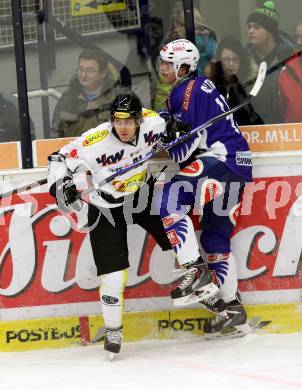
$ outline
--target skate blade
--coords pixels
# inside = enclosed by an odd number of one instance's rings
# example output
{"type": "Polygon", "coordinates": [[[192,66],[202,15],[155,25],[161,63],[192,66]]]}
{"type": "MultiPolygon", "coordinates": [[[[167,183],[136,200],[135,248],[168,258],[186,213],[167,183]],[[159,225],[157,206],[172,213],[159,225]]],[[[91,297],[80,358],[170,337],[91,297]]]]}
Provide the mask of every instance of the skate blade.
{"type": "MultiPolygon", "coordinates": [[[[202,291],[198,291],[198,290],[192,293],[192,294],[181,298],[173,299],[173,303],[175,307],[191,305],[191,304],[200,302],[202,304],[201,300],[207,299],[217,294],[219,290],[215,284],[211,283],[205,286],[204,286],[202,291]]],[[[207,311],[208,310],[210,309],[206,307],[207,311]]]]}
{"type": "Polygon", "coordinates": [[[248,323],[245,323],[245,324],[227,327],[222,330],[223,331],[212,333],[206,333],[204,337],[205,337],[206,340],[212,340],[220,338],[236,338],[243,337],[251,333],[257,329],[253,329],[248,323]]]}

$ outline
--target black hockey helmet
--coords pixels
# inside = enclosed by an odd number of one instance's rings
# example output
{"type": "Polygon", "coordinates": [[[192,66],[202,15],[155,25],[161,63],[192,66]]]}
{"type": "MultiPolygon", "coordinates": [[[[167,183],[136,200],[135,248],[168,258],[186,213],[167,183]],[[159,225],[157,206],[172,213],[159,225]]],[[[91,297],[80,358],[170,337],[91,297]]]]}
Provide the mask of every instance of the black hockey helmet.
{"type": "Polygon", "coordinates": [[[114,120],[114,118],[123,119],[129,118],[131,117],[139,120],[142,115],[142,105],[140,100],[136,94],[131,92],[132,93],[124,93],[120,94],[115,98],[110,107],[111,115],[111,120],[114,120]]]}

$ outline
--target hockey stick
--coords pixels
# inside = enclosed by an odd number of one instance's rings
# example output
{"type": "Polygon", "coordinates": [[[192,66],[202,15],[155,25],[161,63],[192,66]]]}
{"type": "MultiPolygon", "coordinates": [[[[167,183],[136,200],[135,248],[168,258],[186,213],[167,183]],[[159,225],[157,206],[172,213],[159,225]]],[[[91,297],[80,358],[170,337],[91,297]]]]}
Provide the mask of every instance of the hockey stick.
{"type": "Polygon", "coordinates": [[[258,93],[262,86],[265,78],[267,67],[266,62],[261,62],[258,72],[257,78],[253,87],[246,99],[243,102],[229,110],[209,120],[203,124],[193,129],[189,132],[183,135],[168,143],[164,143],[160,141],[155,144],[152,148],[145,156],[129,166],[114,173],[105,179],[98,183],[96,189],[95,187],[91,187],[82,192],[81,197],[85,197],[92,192],[99,189],[106,184],[110,183],[115,177],[122,175],[130,171],[136,167],[149,160],[155,156],[160,152],[172,148],[180,143],[185,141],[191,137],[196,133],[204,130],[235,112],[251,102],[258,93]]]}
{"type": "Polygon", "coordinates": [[[47,178],[46,178],[39,180],[30,184],[14,189],[2,194],[0,194],[0,199],[2,199],[16,194],[30,190],[33,188],[38,187],[47,183],[47,178]]]}
{"type": "MultiPolygon", "coordinates": [[[[287,63],[293,59],[298,57],[302,55],[302,50],[298,50],[300,51],[295,51],[288,57],[274,65],[267,69],[266,74],[267,75],[269,75],[274,72],[287,65],[287,63]]],[[[256,79],[257,78],[253,78],[245,83],[243,85],[244,88],[248,87],[254,83],[256,79]]]]}
{"type": "MultiPolygon", "coordinates": [[[[85,197],[92,192],[111,182],[116,177],[124,174],[152,158],[162,151],[167,150],[188,139],[196,133],[204,130],[250,103],[258,93],[262,86],[265,78],[267,66],[266,62],[261,62],[255,83],[247,98],[243,102],[229,110],[209,120],[203,124],[193,129],[189,132],[170,142],[165,144],[161,141],[157,142],[145,156],[129,166],[114,173],[99,183],[98,183],[97,187],[90,187],[81,193],[81,197],[85,197]]],[[[10,191],[0,195],[0,199],[34,188],[47,183],[47,179],[46,178],[30,184],[10,191]]]]}

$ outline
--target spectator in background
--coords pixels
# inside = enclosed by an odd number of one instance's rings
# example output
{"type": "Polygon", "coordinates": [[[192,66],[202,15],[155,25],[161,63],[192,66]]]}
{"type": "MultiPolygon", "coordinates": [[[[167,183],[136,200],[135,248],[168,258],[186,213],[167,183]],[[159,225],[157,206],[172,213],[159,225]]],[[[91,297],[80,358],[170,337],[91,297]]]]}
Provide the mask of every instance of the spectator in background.
{"type": "Polygon", "coordinates": [[[276,65],[276,70],[267,74],[262,88],[253,103],[255,110],[266,124],[273,123],[280,123],[282,119],[278,97],[277,81],[281,68],[280,64],[286,58],[292,54],[294,43],[290,41],[288,36],[278,30],[279,15],[272,1],[266,1],[263,5],[255,10],[248,18],[247,22],[249,43],[247,46],[247,51],[258,64],[262,61],[266,61],[269,68],[276,65]]]}
{"type": "Polygon", "coordinates": [[[300,21],[297,26],[295,36],[295,41],[300,50],[302,50],[302,21],[300,21]]]}
{"type": "Polygon", "coordinates": [[[297,122],[302,122],[302,111],[301,107],[302,97],[302,58],[301,54],[302,46],[302,21],[297,25],[296,32],[297,53],[288,59],[281,71],[278,81],[280,104],[284,122],[294,123],[297,122]]]}
{"type": "MultiPolygon", "coordinates": [[[[257,72],[248,55],[239,41],[231,37],[226,37],[218,44],[216,55],[216,61],[211,64],[210,78],[214,83],[219,92],[224,96],[231,109],[241,103],[247,96],[247,93],[244,87],[244,83],[254,78],[257,72]]],[[[253,125],[262,124],[263,122],[254,110],[251,104],[248,104],[233,114],[236,120],[238,125],[253,125]]]]}
{"type": "MultiPolygon", "coordinates": [[[[20,141],[21,139],[20,124],[19,119],[18,102],[17,98],[13,95],[5,91],[1,91],[0,94],[0,142],[5,142],[20,141]]],[[[33,141],[35,138],[35,129],[34,124],[31,118],[29,118],[31,133],[31,137],[33,141]]]]}
{"type": "MultiPolygon", "coordinates": [[[[209,63],[215,54],[217,44],[217,40],[215,32],[211,28],[205,24],[200,12],[197,7],[193,7],[194,22],[195,32],[195,44],[198,49],[200,56],[197,67],[197,71],[201,76],[204,72],[205,68],[209,63]]],[[[182,38],[186,38],[184,11],[182,2],[178,2],[175,6],[171,19],[171,25],[168,33],[165,39],[166,43],[170,42],[174,40],[182,38]]]]}
{"type": "MultiPolygon", "coordinates": [[[[215,32],[212,30],[205,24],[200,12],[196,6],[193,9],[195,32],[195,44],[199,51],[200,57],[197,67],[198,74],[203,75],[206,67],[214,56],[217,44],[217,40],[215,32]]],[[[174,40],[187,37],[186,36],[183,3],[178,2],[175,6],[171,19],[171,25],[167,35],[164,40],[164,43],[168,43],[174,40]]],[[[155,96],[152,103],[152,109],[157,110],[166,109],[166,100],[172,88],[172,85],[164,82],[162,77],[160,75],[156,87],[155,96]]]]}
{"type": "Polygon", "coordinates": [[[19,141],[21,136],[20,133],[20,128],[18,110],[14,103],[9,99],[4,92],[0,92],[0,142],[19,141]]]}
{"type": "Polygon", "coordinates": [[[72,78],[67,89],[63,94],[56,105],[52,121],[52,137],[75,137],[103,122],[107,122],[109,115],[109,104],[118,94],[125,90],[122,86],[120,77],[120,73],[114,65],[108,61],[104,52],[96,48],[88,48],[80,53],[76,73],[72,78]]]}

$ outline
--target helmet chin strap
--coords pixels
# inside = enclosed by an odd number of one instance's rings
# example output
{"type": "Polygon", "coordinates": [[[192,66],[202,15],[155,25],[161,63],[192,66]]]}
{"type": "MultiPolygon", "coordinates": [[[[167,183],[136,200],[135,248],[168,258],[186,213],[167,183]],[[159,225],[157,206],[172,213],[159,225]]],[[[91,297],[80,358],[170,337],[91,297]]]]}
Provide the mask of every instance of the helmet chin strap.
{"type": "Polygon", "coordinates": [[[175,83],[175,84],[179,82],[182,78],[178,76],[179,72],[181,68],[181,64],[178,68],[177,70],[177,67],[173,64],[176,79],[174,83],[175,83]]]}
{"type": "Polygon", "coordinates": [[[180,77],[176,76],[176,79],[174,83],[173,84],[175,85],[182,81],[186,76],[180,77]]]}
{"type": "Polygon", "coordinates": [[[180,77],[175,73],[176,77],[176,79],[174,83],[172,84],[175,85],[179,83],[184,79],[190,75],[190,73],[188,73],[180,77]]]}
{"type": "Polygon", "coordinates": [[[178,69],[178,71],[174,65],[174,67],[175,75],[176,79],[174,83],[172,84],[176,84],[183,80],[185,78],[189,76],[190,72],[187,72],[185,75],[181,76],[178,75],[181,70],[183,64],[181,64],[178,69]]]}

